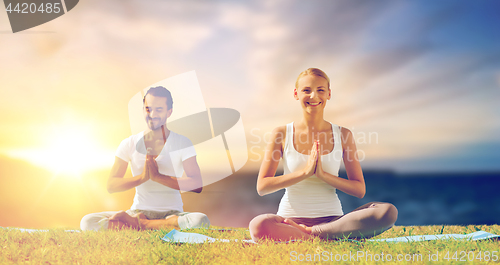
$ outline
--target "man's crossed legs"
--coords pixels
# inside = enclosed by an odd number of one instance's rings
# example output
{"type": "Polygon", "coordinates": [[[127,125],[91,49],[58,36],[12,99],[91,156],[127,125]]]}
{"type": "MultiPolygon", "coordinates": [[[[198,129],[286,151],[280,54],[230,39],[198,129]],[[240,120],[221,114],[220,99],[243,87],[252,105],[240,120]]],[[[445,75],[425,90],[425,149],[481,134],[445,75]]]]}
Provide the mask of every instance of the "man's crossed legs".
{"type": "Polygon", "coordinates": [[[210,227],[210,222],[208,218],[205,214],[196,212],[193,213],[187,212],[172,211],[162,212],[139,210],[129,210],[125,211],[111,211],[88,214],[82,218],[80,226],[82,230],[94,230],[96,231],[110,229],[120,229],[127,228],[139,230],[170,228],[178,228],[182,229],[206,227],[210,227]]]}

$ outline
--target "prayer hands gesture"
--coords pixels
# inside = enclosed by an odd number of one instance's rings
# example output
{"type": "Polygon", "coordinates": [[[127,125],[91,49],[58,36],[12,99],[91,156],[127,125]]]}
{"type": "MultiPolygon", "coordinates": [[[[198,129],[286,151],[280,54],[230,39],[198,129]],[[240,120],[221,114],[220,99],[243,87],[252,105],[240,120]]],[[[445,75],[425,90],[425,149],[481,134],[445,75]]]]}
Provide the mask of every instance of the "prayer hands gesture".
{"type": "Polygon", "coordinates": [[[146,157],[146,159],[143,172],[141,175],[140,183],[142,184],[143,183],[150,179],[150,175],[148,165],[148,160],[146,157]]]}
{"type": "Polygon", "coordinates": [[[311,149],[311,152],[306,166],[303,170],[306,176],[309,177],[315,174],[319,177],[322,177],[324,173],[322,166],[321,158],[322,148],[319,143],[319,140],[315,140],[311,149]]]}
{"type": "Polygon", "coordinates": [[[143,172],[141,175],[141,183],[143,183],[150,179],[154,181],[156,181],[159,176],[158,166],[155,159],[157,156],[149,154],[151,153],[151,148],[148,148],[143,172]]]}
{"type": "Polygon", "coordinates": [[[152,155],[152,148],[148,148],[147,151],[146,159],[144,169],[144,177],[145,181],[149,179],[156,181],[160,175],[159,170],[158,172],[158,167],[157,163],[155,159],[158,155],[152,155]]]}
{"type": "Polygon", "coordinates": [[[148,155],[147,154],[146,161],[146,169],[148,172],[150,180],[157,181],[160,176],[157,163],[155,159],[156,156],[148,155]]]}

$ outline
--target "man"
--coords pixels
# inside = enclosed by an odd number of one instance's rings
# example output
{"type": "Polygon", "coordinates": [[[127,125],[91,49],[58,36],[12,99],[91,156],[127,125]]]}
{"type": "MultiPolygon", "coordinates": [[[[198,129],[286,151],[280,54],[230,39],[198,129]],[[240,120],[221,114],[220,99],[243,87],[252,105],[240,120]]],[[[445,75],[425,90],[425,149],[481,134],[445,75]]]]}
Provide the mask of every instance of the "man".
{"type": "Polygon", "coordinates": [[[143,108],[145,119],[149,129],[122,141],[116,153],[115,161],[108,180],[107,188],[110,193],[128,190],[135,187],[136,192],[131,210],[115,212],[105,212],[89,214],[83,217],[80,225],[82,230],[96,230],[130,228],[139,230],[143,229],[176,228],[183,229],[201,227],[208,227],[210,224],[207,216],[202,213],[193,213],[183,212],[183,205],[179,190],[201,192],[202,188],[201,175],[196,159],[196,153],[191,141],[187,138],[169,130],[166,125],[167,118],[172,114],[173,101],[170,93],[165,87],[151,87],[143,98],[143,108]],[[130,161],[133,178],[123,178],[130,161]]]}

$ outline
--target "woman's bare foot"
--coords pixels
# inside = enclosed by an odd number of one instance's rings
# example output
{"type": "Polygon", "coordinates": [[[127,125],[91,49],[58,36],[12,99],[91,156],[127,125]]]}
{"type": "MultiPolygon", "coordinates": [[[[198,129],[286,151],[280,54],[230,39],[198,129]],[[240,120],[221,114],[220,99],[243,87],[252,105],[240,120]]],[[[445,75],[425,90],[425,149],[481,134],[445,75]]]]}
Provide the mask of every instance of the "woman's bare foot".
{"type": "Polygon", "coordinates": [[[288,224],[292,226],[297,228],[303,232],[309,234],[311,234],[312,230],[312,227],[307,227],[306,225],[300,224],[300,225],[294,222],[293,220],[285,218],[283,221],[283,223],[288,224]]]}
{"type": "MultiPolygon", "coordinates": [[[[115,222],[122,223],[127,227],[138,230],[140,230],[140,226],[139,221],[137,217],[140,214],[137,214],[133,216],[131,216],[124,211],[121,211],[117,213],[110,217],[109,221],[111,222],[115,222]]],[[[119,227],[117,228],[121,228],[123,227],[119,227]]]]}

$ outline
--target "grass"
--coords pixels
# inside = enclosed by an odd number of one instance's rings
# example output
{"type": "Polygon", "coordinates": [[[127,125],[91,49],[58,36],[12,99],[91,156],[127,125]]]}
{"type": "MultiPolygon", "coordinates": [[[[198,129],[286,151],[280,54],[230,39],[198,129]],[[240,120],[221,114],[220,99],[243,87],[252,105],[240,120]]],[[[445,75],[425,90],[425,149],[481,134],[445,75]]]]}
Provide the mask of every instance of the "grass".
{"type": "MultiPolygon", "coordinates": [[[[435,258],[441,263],[460,263],[460,259],[466,263],[485,263],[485,252],[489,251],[488,257],[491,263],[495,252],[498,257],[500,251],[498,241],[492,240],[473,241],[451,240],[404,243],[332,241],[324,241],[317,239],[309,241],[286,243],[277,243],[266,241],[259,244],[247,244],[238,242],[228,243],[194,244],[174,244],[159,240],[169,231],[165,230],[149,231],[135,231],[131,230],[76,233],[57,229],[46,232],[27,233],[16,230],[0,229],[0,264],[115,264],[249,264],[269,264],[296,263],[300,259],[321,262],[336,262],[334,258],[348,260],[347,263],[365,264],[372,263],[391,263],[404,264],[404,259],[419,259],[419,263],[436,263],[435,258]],[[391,255],[392,262],[385,261],[391,255]],[[399,256],[403,262],[395,262],[399,256]],[[477,258],[481,251],[481,259],[477,258]]],[[[374,238],[383,238],[425,234],[448,234],[452,233],[465,234],[481,230],[500,235],[500,225],[487,226],[472,226],[421,226],[409,227],[397,226],[374,238]]],[[[196,229],[190,230],[216,238],[237,239],[249,239],[248,229],[237,228],[227,231],[196,229]]]]}

